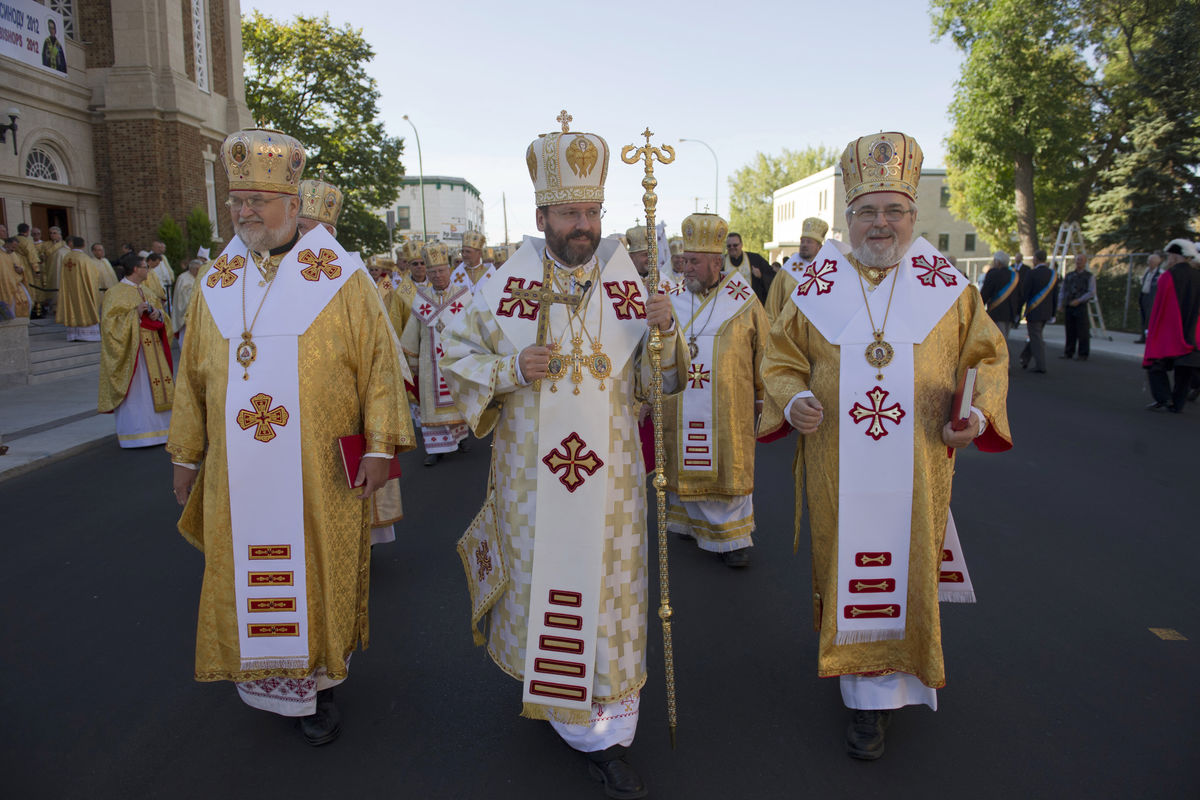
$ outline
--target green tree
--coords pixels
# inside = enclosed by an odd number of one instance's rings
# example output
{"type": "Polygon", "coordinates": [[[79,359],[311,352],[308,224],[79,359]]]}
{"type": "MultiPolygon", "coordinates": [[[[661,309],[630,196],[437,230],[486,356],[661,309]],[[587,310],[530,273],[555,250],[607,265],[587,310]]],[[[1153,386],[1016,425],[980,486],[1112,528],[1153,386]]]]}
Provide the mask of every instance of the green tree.
{"type": "Polygon", "coordinates": [[[168,213],[163,218],[157,230],[157,239],[165,244],[165,255],[171,266],[172,270],[178,274],[184,258],[184,241],[183,230],[168,213]]]}
{"type": "Polygon", "coordinates": [[[746,249],[760,252],[765,242],[773,239],[773,191],[811,175],[834,164],[838,154],[835,150],[819,145],[795,151],[785,148],[779,156],[757,153],[751,162],[739,168],[728,180],[730,191],[730,230],[741,234],[746,249]]]}
{"type": "Polygon", "coordinates": [[[947,140],[947,167],[953,213],[969,220],[992,246],[1008,247],[1015,231],[1022,252],[1031,254],[1038,244],[1038,217],[1055,223],[1069,220],[1085,169],[1084,155],[1092,134],[1092,95],[1088,65],[1081,53],[1082,43],[1072,0],[933,0],[931,8],[936,36],[949,36],[966,55],[950,111],[954,128],[947,140]]]}
{"type": "Polygon", "coordinates": [[[1099,55],[1106,63],[1106,81],[1117,98],[1112,113],[1121,115],[1124,123],[1114,135],[1112,164],[1099,174],[1084,227],[1085,234],[1100,247],[1118,245],[1123,249],[1146,251],[1155,249],[1171,238],[1194,235],[1190,222],[1200,211],[1200,86],[1195,77],[1200,70],[1200,4],[1192,0],[1123,5],[1102,0],[1094,6],[1099,55]]]}
{"type": "Polygon", "coordinates": [[[203,208],[197,206],[190,212],[185,220],[186,238],[186,250],[184,255],[186,259],[194,258],[200,248],[211,248],[213,241],[212,222],[203,208]]]}
{"type": "Polygon", "coordinates": [[[245,56],[247,104],[258,124],[283,131],[301,140],[307,151],[306,177],[322,177],[342,189],[345,201],[338,223],[338,239],[347,249],[368,252],[386,251],[389,238],[385,223],[374,215],[374,209],[389,206],[396,198],[404,170],[401,161],[403,139],[389,136],[378,118],[379,91],[365,67],[375,55],[358,28],[333,26],[327,15],[321,18],[298,15],[291,23],[278,22],[257,12],[241,21],[245,56]]]}

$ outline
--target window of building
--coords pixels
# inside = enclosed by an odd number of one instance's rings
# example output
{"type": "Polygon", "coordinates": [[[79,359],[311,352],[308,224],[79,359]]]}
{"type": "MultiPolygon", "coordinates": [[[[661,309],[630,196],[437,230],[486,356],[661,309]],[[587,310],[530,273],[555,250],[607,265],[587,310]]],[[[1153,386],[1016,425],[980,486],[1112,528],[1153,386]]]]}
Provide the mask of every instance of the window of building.
{"type": "Polygon", "coordinates": [[[938,236],[938,242],[937,249],[942,252],[946,252],[950,247],[950,235],[947,233],[940,233],[938,236]]]}
{"type": "Polygon", "coordinates": [[[30,151],[25,164],[25,177],[58,183],[66,183],[66,173],[52,153],[41,148],[35,147],[30,151]]]}
{"type": "Polygon", "coordinates": [[[62,17],[64,32],[64,36],[78,41],[76,34],[75,17],[75,0],[50,0],[47,4],[51,10],[59,13],[62,17]]]}
{"type": "Polygon", "coordinates": [[[207,212],[210,219],[212,230],[212,235],[214,239],[219,239],[218,224],[218,215],[216,199],[215,182],[215,172],[214,161],[205,159],[204,164],[205,182],[207,206],[207,212]]]}
{"type": "Polygon", "coordinates": [[[940,207],[947,208],[950,202],[950,191],[948,186],[942,185],[940,191],[940,207]]]}
{"type": "Polygon", "coordinates": [[[210,91],[208,63],[207,59],[208,51],[205,0],[192,0],[192,27],[196,84],[200,89],[206,92],[210,91]]]}
{"type": "Polygon", "coordinates": [[[964,249],[969,252],[975,251],[976,247],[976,235],[973,233],[967,233],[964,238],[964,249]]]}
{"type": "Polygon", "coordinates": [[[397,206],[397,227],[404,230],[408,230],[411,229],[410,206],[397,206]]]}

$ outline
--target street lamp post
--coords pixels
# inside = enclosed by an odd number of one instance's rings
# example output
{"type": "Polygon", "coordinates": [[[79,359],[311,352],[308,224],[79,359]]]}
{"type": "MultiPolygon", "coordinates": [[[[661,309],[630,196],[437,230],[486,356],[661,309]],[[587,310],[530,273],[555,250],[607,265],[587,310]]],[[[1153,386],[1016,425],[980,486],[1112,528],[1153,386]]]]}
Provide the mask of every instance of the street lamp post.
{"type": "Polygon", "coordinates": [[[702,140],[685,138],[681,138],[679,142],[691,142],[701,144],[707,148],[713,156],[715,168],[714,181],[714,204],[713,213],[719,214],[719,194],[718,190],[719,184],[719,162],[716,154],[712,147],[702,140]]]}
{"type": "Polygon", "coordinates": [[[419,179],[422,213],[422,221],[423,241],[428,242],[427,225],[423,173],[423,162],[419,134],[415,125],[407,115],[403,115],[403,119],[408,122],[413,129],[416,139],[418,149],[419,179]]]}

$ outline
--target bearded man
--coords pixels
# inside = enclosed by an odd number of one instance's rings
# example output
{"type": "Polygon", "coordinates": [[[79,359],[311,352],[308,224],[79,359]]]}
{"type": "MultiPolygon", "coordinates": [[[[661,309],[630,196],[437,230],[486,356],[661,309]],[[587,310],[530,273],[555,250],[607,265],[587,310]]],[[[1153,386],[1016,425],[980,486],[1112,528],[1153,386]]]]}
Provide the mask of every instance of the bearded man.
{"type": "Polygon", "coordinates": [[[206,556],[197,635],[195,678],[201,681],[232,680],[247,705],[300,719],[301,733],[310,745],[326,744],[339,736],[341,720],[331,689],[347,678],[350,653],[368,638],[369,498],[386,482],[393,453],[414,447],[411,425],[402,412],[402,375],[398,350],[373,283],[360,263],[320,226],[300,238],[298,186],[306,157],[300,142],[279,132],[253,129],[231,133],[221,148],[229,183],[228,207],[236,236],[203,276],[191,302],[167,449],[174,461],[174,492],[183,509],[179,531],[206,556]],[[341,446],[364,454],[359,464],[339,454],[341,446]]]}
{"type": "Polygon", "coordinates": [[[807,267],[812,262],[823,243],[829,226],[825,221],[817,217],[810,217],[803,220],[801,238],[797,253],[787,259],[772,281],[764,306],[768,319],[773,322],[787,301],[789,295],[799,284],[807,267]]]}
{"type": "Polygon", "coordinates": [[[841,159],[851,253],[827,243],[817,254],[772,326],[762,366],[767,398],[759,431],[762,441],[783,435],[792,427],[799,431],[795,464],[797,538],[800,530],[802,493],[806,488],[812,536],[813,618],[819,633],[818,675],[839,676],[843,701],[853,713],[846,735],[847,753],[857,759],[879,759],[892,709],[917,703],[937,707],[937,689],[945,685],[938,600],[973,602],[974,595],[948,507],[955,461],[946,454],[974,442],[981,451],[994,452],[1011,448],[1006,411],[1008,350],[976,291],[967,291],[965,278],[923,238],[913,239],[922,156],[916,141],[900,132],[864,136],[849,143],[841,159]],[[972,366],[978,370],[969,415],[951,414],[956,388],[972,366]]]}
{"type": "Polygon", "coordinates": [[[569,116],[562,112],[562,131],[541,135],[527,148],[525,160],[535,187],[536,223],[546,239],[528,237],[505,265],[472,300],[464,318],[446,329],[446,355],[441,364],[450,390],[477,437],[494,431],[490,489],[484,509],[458,544],[471,591],[474,636],[505,673],[523,682],[523,716],[548,721],[570,746],[586,754],[592,777],[603,782],[610,797],[643,797],[644,783],[623,757],[636,731],[640,691],[645,682],[647,588],[645,479],[634,413],[651,384],[647,344],[651,325],[667,331],[661,357],[665,392],[675,391],[677,370],[687,363],[687,351],[674,328],[669,299],[648,293],[622,245],[614,238],[601,239],[602,203],[610,149],[599,135],[568,131],[569,116]],[[487,636],[476,626],[487,615],[487,636]]]}

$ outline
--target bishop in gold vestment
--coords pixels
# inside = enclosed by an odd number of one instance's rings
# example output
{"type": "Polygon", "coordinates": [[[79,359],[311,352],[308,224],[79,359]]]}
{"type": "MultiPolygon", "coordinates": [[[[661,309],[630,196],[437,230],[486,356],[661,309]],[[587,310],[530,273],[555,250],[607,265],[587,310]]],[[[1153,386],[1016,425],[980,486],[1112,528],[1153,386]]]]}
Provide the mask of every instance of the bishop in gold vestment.
{"type": "Polygon", "coordinates": [[[100,289],[103,280],[101,272],[92,258],[83,251],[84,241],[81,237],[72,237],[71,247],[60,260],[59,296],[56,313],[56,321],[67,327],[67,341],[100,341],[99,316],[101,298],[100,289]]]}
{"type": "Polygon", "coordinates": [[[719,554],[728,567],[748,566],[754,523],[753,500],[756,415],[761,408],[763,389],[758,368],[769,331],[765,313],[750,285],[738,271],[721,273],[728,224],[716,214],[696,213],[683,220],[685,284],[671,290],[672,306],[691,351],[691,362],[682,392],[664,400],[664,439],[668,496],[668,531],[695,538],[701,549],[719,554]]]}
{"type": "Polygon", "coordinates": [[[377,291],[358,259],[345,253],[322,227],[298,237],[298,184],[305,157],[301,143],[276,131],[247,130],[229,135],[221,150],[230,181],[230,206],[236,237],[203,276],[191,300],[169,442],[178,501],[187,502],[178,525],[183,536],[204,553],[205,569],[197,628],[195,676],[199,681],[235,680],[242,700],[255,707],[299,718],[305,739],[314,746],[334,740],[340,730],[340,716],[331,693],[332,686],[346,678],[351,651],[368,642],[369,496],[385,482],[393,453],[413,448],[412,428],[402,410],[400,360],[377,291]],[[338,450],[340,437],[364,436],[362,461],[353,490],[338,450]],[[241,458],[271,459],[279,442],[289,446],[269,469],[279,475],[242,475],[241,458]],[[238,521],[258,519],[263,513],[296,520],[273,531],[238,521]],[[272,594],[251,596],[257,605],[238,601],[243,593],[261,585],[272,594]]]}
{"type": "Polygon", "coordinates": [[[819,633],[819,676],[840,676],[844,703],[855,712],[847,733],[848,753],[863,760],[881,757],[889,709],[920,703],[936,708],[936,689],[945,685],[938,603],[944,547],[950,532],[949,506],[955,462],[946,451],[974,443],[983,451],[1001,451],[1011,447],[1006,411],[1007,348],[974,289],[926,241],[913,241],[921,157],[916,141],[900,133],[882,133],[852,141],[842,158],[852,254],[845,257],[830,243],[821,250],[773,324],[761,369],[768,395],[759,434],[769,439],[794,427],[800,431],[795,462],[797,537],[804,493],[807,497],[812,535],[813,619],[819,633]],[[959,431],[951,426],[951,402],[959,381],[970,366],[979,370],[970,413],[959,431]],[[911,519],[877,515],[878,506],[911,509],[911,519]],[[875,513],[872,524],[844,525],[844,516],[865,519],[875,513]],[[911,439],[911,455],[890,445],[911,439]],[[887,565],[908,564],[900,572],[887,565]]]}

